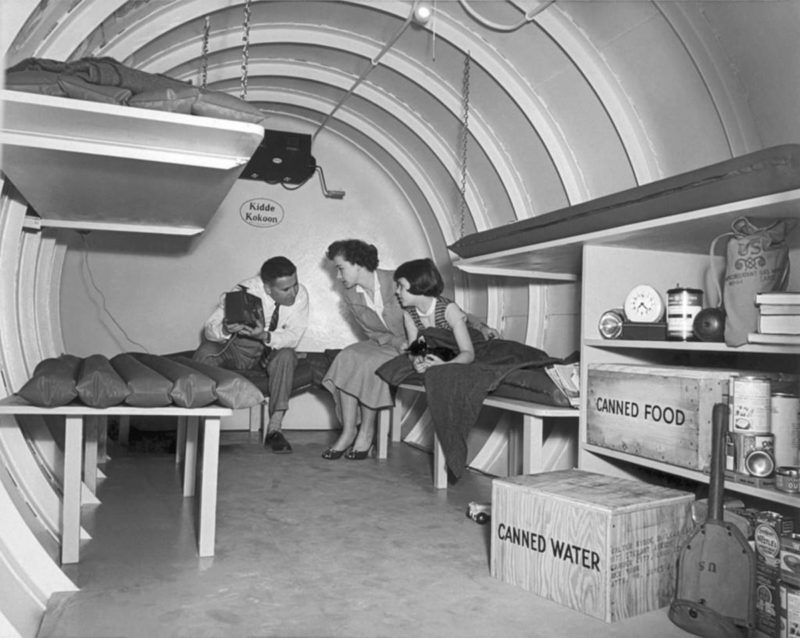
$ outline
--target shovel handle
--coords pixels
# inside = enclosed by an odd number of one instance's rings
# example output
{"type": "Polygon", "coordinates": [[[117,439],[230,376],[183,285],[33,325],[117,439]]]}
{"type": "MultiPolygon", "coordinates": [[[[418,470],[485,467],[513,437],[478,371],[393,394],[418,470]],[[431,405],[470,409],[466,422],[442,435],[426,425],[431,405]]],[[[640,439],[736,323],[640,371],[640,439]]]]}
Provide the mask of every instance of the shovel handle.
{"type": "Polygon", "coordinates": [[[723,521],[723,502],[725,459],[725,449],[724,445],[727,432],[729,413],[728,405],[724,403],[717,403],[713,406],[712,415],[712,443],[709,492],[709,520],[723,521]]]}

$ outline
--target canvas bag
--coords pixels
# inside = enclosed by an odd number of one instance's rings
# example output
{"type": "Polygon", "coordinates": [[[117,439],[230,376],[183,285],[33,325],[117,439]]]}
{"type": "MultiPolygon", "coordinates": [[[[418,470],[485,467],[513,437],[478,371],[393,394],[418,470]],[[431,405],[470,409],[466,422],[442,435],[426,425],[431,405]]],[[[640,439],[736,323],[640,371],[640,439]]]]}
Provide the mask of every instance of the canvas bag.
{"type": "Polygon", "coordinates": [[[732,224],[732,231],[716,237],[712,242],[711,251],[713,256],[715,243],[721,238],[729,237],[726,249],[726,266],[723,285],[722,298],[726,315],[724,338],[728,346],[739,346],[747,343],[747,334],[758,329],[758,309],[755,304],[756,293],[786,290],[789,274],[789,253],[786,237],[791,229],[783,219],[761,227],[757,226],[747,217],[739,217],[732,224]]]}

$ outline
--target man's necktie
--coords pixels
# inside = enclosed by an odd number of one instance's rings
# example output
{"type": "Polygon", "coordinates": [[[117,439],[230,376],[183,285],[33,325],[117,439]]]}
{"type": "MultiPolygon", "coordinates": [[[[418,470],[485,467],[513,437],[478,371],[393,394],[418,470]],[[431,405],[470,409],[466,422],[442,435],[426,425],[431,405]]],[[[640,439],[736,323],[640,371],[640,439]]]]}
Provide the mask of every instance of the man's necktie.
{"type": "Polygon", "coordinates": [[[279,311],[280,305],[276,304],[269,323],[268,330],[269,332],[273,332],[277,328],[278,324],[279,316],[279,311]]]}

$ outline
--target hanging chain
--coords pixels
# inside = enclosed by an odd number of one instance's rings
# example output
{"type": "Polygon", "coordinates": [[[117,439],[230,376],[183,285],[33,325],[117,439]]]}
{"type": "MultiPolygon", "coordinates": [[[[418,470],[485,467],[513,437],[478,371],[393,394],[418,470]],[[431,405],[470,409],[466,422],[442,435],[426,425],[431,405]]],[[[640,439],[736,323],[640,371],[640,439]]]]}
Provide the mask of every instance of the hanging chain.
{"type": "Polygon", "coordinates": [[[204,90],[207,86],[208,68],[209,39],[210,29],[210,16],[205,17],[202,45],[202,63],[201,86],[204,90]]]}
{"type": "Polygon", "coordinates": [[[241,99],[245,101],[247,94],[247,86],[249,47],[249,40],[250,24],[251,10],[250,8],[251,0],[246,0],[244,7],[244,17],[242,41],[243,41],[241,69],[241,99]]]}
{"type": "Polygon", "coordinates": [[[467,211],[466,192],[468,149],[470,102],[470,86],[471,54],[468,50],[465,58],[462,85],[462,118],[460,134],[460,220],[459,238],[464,236],[466,215],[467,211]]]}

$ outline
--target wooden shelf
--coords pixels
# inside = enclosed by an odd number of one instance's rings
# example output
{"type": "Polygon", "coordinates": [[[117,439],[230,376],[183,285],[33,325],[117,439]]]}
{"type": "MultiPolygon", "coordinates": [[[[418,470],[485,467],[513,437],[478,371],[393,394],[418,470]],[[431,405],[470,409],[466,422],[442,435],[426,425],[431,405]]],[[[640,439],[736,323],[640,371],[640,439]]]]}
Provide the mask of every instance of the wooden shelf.
{"type": "MultiPolygon", "coordinates": [[[[709,475],[702,472],[664,463],[614,450],[601,447],[587,443],[582,446],[585,451],[601,456],[611,458],[635,465],[644,467],[705,484],[709,484],[709,475]]],[[[730,491],[755,497],[772,502],[779,503],[800,509],[800,494],[783,492],[773,488],[758,488],[733,481],[725,480],[725,489],[730,491]]]]}
{"type": "Polygon", "coordinates": [[[723,343],[700,342],[621,340],[587,339],[583,341],[586,346],[611,350],[642,349],[699,352],[738,354],[756,353],[765,354],[800,354],[800,346],[792,345],[785,345],[777,346],[748,344],[738,347],[730,347],[723,343]]]}
{"type": "Polygon", "coordinates": [[[762,219],[797,218],[800,188],[780,193],[733,202],[637,223],[568,237],[561,239],[454,261],[456,267],[468,273],[560,281],[578,281],[582,271],[582,249],[584,245],[617,246],[645,250],[655,250],[699,254],[706,254],[714,237],[730,230],[733,221],[743,215],[755,220],[762,219]]]}
{"type": "Polygon", "coordinates": [[[1,90],[0,96],[4,109],[0,140],[3,152],[2,170],[42,221],[41,226],[94,230],[107,230],[186,235],[202,232],[264,137],[264,128],[255,124],[6,90],[1,90]]]}

